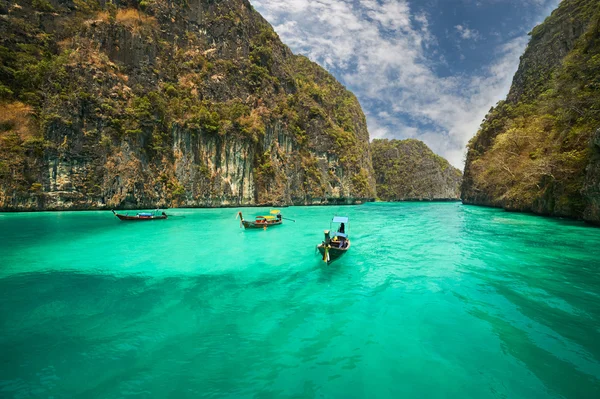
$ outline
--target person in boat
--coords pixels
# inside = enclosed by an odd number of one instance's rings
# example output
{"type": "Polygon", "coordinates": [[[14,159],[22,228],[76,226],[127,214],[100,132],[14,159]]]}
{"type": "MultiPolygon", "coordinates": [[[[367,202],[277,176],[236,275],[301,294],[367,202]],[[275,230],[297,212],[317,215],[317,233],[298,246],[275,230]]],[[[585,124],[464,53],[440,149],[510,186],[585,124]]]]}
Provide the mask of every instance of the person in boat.
{"type": "Polygon", "coordinates": [[[345,227],[344,223],[341,223],[341,224],[338,231],[339,232],[343,234],[345,234],[345,227]]]}
{"type": "Polygon", "coordinates": [[[332,240],[331,242],[333,247],[342,248],[343,248],[344,244],[344,238],[336,235],[332,240]]]}

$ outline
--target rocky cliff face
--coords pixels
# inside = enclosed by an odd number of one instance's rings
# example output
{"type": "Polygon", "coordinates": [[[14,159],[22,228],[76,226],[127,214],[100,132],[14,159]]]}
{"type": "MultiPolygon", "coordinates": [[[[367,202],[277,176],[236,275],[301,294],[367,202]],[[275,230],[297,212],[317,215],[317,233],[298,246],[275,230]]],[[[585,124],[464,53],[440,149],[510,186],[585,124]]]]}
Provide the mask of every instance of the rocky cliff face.
{"type": "Polygon", "coordinates": [[[293,55],[247,0],[91,0],[0,0],[0,210],[139,208],[179,206],[207,206],[349,202],[376,197],[365,117],[356,98],[320,67],[303,57],[293,55]]]}
{"type": "Polygon", "coordinates": [[[508,97],[489,112],[478,133],[469,144],[461,196],[465,203],[502,207],[509,210],[530,211],[540,214],[573,217],[600,224],[600,148],[597,131],[600,126],[600,3],[596,0],[563,0],[560,5],[545,22],[531,31],[531,40],[521,61],[508,97]]]}
{"type": "Polygon", "coordinates": [[[385,201],[436,200],[459,200],[462,177],[461,171],[450,165],[448,161],[432,152],[423,142],[412,139],[406,140],[373,140],[371,148],[376,179],[378,197],[385,201]]]}

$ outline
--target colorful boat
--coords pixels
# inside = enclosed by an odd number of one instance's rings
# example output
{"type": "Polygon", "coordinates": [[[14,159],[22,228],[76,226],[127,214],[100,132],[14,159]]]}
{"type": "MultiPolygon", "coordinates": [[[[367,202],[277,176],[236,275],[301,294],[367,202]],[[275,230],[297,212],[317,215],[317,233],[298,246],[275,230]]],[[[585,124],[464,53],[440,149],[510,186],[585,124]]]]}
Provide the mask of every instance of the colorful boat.
{"type": "Polygon", "coordinates": [[[154,220],[158,220],[167,219],[168,217],[164,211],[159,214],[157,209],[154,213],[150,212],[140,212],[135,215],[123,214],[116,213],[114,210],[112,210],[113,214],[121,220],[124,221],[139,221],[154,220]]]}
{"type": "Polygon", "coordinates": [[[329,264],[344,255],[350,248],[351,244],[347,232],[347,226],[349,226],[349,217],[335,216],[330,223],[330,230],[325,230],[324,233],[325,236],[323,242],[316,246],[321,255],[324,262],[329,264]],[[337,231],[331,234],[331,231],[334,223],[339,225],[337,231]]]}
{"type": "Polygon", "coordinates": [[[281,225],[283,220],[282,216],[279,210],[271,210],[270,215],[262,216],[256,216],[254,220],[245,220],[243,217],[242,212],[238,212],[237,216],[239,216],[240,220],[240,227],[244,226],[243,227],[247,229],[251,228],[258,229],[266,229],[273,226],[281,225]]]}

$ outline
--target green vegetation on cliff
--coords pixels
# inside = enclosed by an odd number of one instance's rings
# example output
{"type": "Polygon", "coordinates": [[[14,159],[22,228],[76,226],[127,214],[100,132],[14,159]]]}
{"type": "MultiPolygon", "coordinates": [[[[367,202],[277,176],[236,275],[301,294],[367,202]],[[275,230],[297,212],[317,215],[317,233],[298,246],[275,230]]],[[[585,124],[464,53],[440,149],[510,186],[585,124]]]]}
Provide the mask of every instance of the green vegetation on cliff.
{"type": "Polygon", "coordinates": [[[375,190],[365,117],[356,98],[327,72],[304,57],[293,55],[263,18],[255,12],[247,0],[198,1],[174,0],[91,0],[0,0],[0,209],[74,209],[111,207],[202,206],[272,203],[318,203],[330,198],[374,198],[375,190]]]}
{"type": "Polygon", "coordinates": [[[469,144],[462,194],[463,202],[496,206],[512,210],[532,211],[536,213],[581,218],[596,222],[600,221],[600,187],[599,140],[593,136],[600,126],[600,4],[595,0],[564,0],[546,21],[531,32],[531,40],[524,55],[507,99],[490,110],[477,135],[469,144]]]}
{"type": "Polygon", "coordinates": [[[460,189],[462,174],[459,170],[450,165],[448,161],[432,152],[423,142],[414,139],[400,140],[372,140],[371,149],[376,179],[378,198],[387,201],[423,200],[460,200],[460,189]]]}

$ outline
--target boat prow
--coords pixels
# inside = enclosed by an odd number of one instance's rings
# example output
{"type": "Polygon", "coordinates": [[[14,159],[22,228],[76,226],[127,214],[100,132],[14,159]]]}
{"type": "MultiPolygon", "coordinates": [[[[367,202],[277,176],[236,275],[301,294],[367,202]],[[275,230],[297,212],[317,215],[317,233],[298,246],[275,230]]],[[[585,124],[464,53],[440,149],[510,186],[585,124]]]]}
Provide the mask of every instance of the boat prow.
{"type": "Polygon", "coordinates": [[[345,241],[345,246],[342,248],[334,246],[328,245],[324,243],[318,245],[317,248],[324,262],[330,263],[338,259],[346,253],[350,249],[351,245],[350,239],[345,241]]]}

